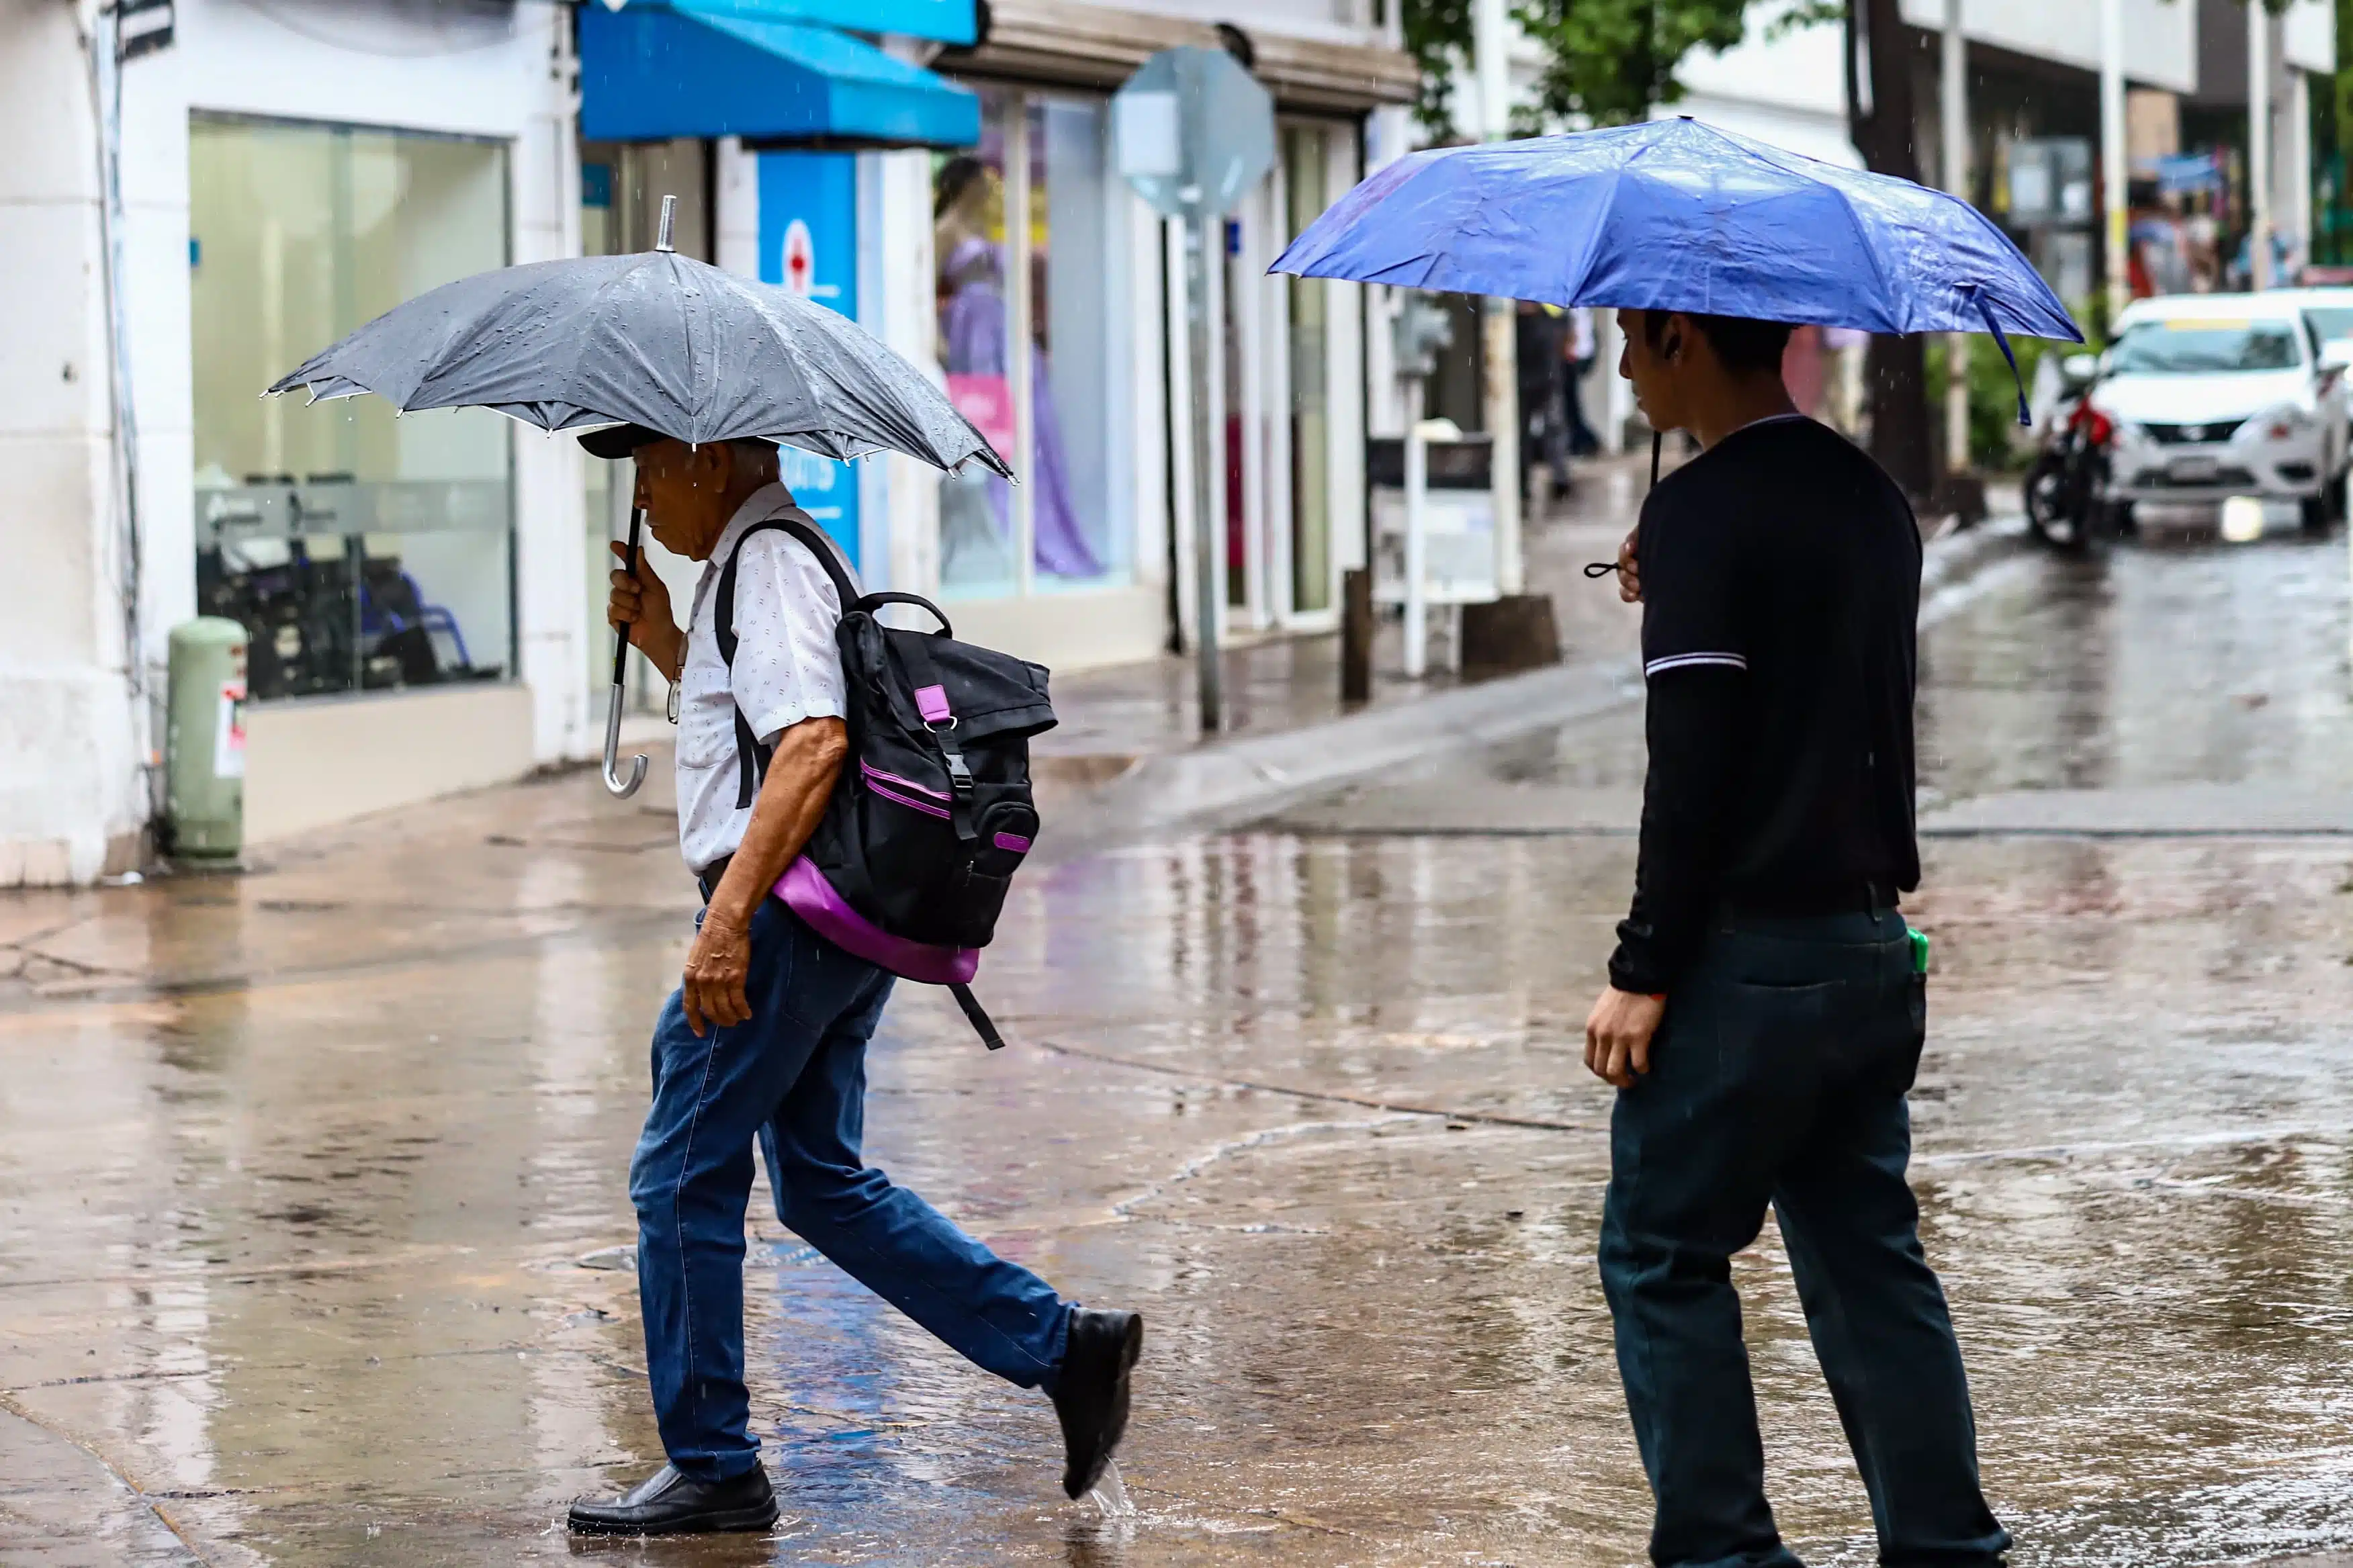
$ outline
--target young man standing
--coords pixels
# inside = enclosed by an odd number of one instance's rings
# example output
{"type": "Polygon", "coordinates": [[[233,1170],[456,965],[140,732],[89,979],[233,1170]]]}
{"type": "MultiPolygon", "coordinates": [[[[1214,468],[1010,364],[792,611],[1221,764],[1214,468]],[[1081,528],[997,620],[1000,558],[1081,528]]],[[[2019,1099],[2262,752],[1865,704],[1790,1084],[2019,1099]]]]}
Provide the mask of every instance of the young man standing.
{"type": "Polygon", "coordinates": [[[1636,893],[1588,1028],[1588,1067],[1618,1089],[1599,1258],[1630,1415],[1656,1506],[1650,1555],[1661,1568],[1799,1568],[1765,1500],[1761,1443],[1730,1264],[1774,1207],[1815,1347],[1868,1490],[1883,1563],[1961,1568],[1995,1563],[2010,1542],[1980,1491],[1968,1389],[1944,1296],[1918,1241],[1906,1100],[1924,1045],[1925,984],[1897,900],[1918,884],[1912,726],[1921,541],[1905,497],[1863,452],[1793,408],[1779,374],[1787,326],[1675,312],[1624,310],[1621,369],[1653,429],[1690,431],[1702,453],[1655,488],[1620,557],[1621,594],[1642,603],[1649,755],[1636,893]]]}
{"type": "Polygon", "coordinates": [[[576,1501],[568,1520],[575,1532],[632,1535],[766,1530],[779,1510],[749,1429],[743,1328],[744,1226],[757,1140],[765,1147],[781,1223],[979,1367],[1052,1396],[1067,1445],[1064,1490],[1075,1500],[1096,1483],[1124,1432],[1143,1327],[1137,1315],[1068,1304],[1036,1274],[999,1258],[862,1158],[866,1047],[892,986],[891,974],[815,934],[771,891],[826,812],[848,747],[844,683],[834,632],[845,606],[812,549],[772,524],[807,518],[777,479],[776,448],[764,441],[689,446],[632,426],[582,438],[594,456],[636,458],[636,500],[663,547],[705,564],[683,633],[658,576],[614,571],[607,618],[681,689],[677,779],[681,852],[706,900],[679,988],[664,1006],[652,1038],[653,1100],[629,1175],[640,1225],[638,1267],[651,1394],[669,1465],[619,1500],[576,1501]],[[773,754],[750,805],[739,805],[738,715],[773,754]],[[717,645],[718,586],[732,574],[733,665],[717,645]]]}

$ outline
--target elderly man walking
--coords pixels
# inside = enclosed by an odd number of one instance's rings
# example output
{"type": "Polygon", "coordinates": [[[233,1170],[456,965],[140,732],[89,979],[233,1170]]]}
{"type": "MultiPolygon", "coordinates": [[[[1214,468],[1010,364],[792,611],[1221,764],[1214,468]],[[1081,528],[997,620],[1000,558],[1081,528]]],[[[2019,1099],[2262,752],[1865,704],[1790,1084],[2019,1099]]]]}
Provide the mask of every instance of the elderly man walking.
{"type": "Polygon", "coordinates": [[[1124,1431],[1143,1326],[1137,1314],[1075,1306],[1031,1271],[1000,1258],[862,1158],[866,1047],[892,989],[892,975],[818,936],[771,892],[825,814],[848,748],[844,681],[833,632],[845,606],[825,563],[782,523],[809,523],[778,479],[776,447],[755,440],[691,447],[634,426],[582,438],[595,456],[636,458],[637,500],[664,548],[705,564],[682,634],[658,577],[615,571],[607,616],[681,690],[677,778],[681,852],[706,900],[679,988],[664,1005],[652,1039],[653,1101],[632,1163],[630,1188],[640,1223],[638,1264],[650,1388],[668,1465],[619,1500],[575,1502],[568,1521],[575,1532],[636,1535],[765,1530],[779,1510],[749,1426],[743,1325],[744,1228],[756,1140],[766,1152],[779,1220],[855,1278],[984,1370],[1050,1394],[1066,1441],[1065,1492],[1077,1499],[1097,1482],[1124,1431]],[[739,804],[739,736],[748,733],[771,753],[754,798],[739,804]]]}

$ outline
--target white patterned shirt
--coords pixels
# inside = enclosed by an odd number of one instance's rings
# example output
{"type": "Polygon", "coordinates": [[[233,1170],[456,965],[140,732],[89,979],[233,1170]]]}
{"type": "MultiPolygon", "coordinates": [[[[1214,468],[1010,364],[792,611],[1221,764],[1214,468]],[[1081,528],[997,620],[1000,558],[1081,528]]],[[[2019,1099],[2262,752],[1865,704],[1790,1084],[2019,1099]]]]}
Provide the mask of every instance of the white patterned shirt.
{"type": "Polygon", "coordinates": [[[749,497],[723,531],[696,584],[687,630],[676,761],[681,852],[688,867],[698,873],[739,847],[749,820],[749,807],[738,807],[739,769],[734,716],[738,706],[763,744],[773,745],[785,730],[811,718],[846,717],[844,683],[834,634],[842,612],[839,592],[809,548],[786,532],[771,529],[743,542],[736,572],[733,619],[737,646],[732,671],[720,656],[715,635],[716,588],[724,563],[753,524],[784,517],[811,522],[782,484],[771,484],[749,497]]]}

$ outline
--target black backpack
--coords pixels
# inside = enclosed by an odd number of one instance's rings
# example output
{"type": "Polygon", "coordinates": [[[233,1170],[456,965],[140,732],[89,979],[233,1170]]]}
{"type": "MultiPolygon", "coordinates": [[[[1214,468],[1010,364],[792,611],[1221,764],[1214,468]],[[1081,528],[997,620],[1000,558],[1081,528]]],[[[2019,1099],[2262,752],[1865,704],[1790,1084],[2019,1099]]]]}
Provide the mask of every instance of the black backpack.
{"type": "MultiPolygon", "coordinates": [[[[844,609],[836,635],[843,670],[849,751],[828,811],[776,891],[812,929],[839,946],[904,978],[948,986],[989,1049],[1005,1044],[969,988],[981,950],[992,940],[1009,883],[1039,831],[1029,769],[1028,739],[1054,726],[1045,667],[954,640],[947,616],[921,596],[891,591],[860,595],[828,541],[802,512],[748,528],[722,569],[714,611],[714,638],[730,670],[738,644],[733,627],[736,563],[744,542],[762,531],[786,531],[810,550],[832,579],[844,609]],[[917,606],[940,623],[937,634],[883,626],[873,613],[889,603],[917,606]]],[[[739,808],[753,804],[770,756],[738,708],[739,808]]]]}

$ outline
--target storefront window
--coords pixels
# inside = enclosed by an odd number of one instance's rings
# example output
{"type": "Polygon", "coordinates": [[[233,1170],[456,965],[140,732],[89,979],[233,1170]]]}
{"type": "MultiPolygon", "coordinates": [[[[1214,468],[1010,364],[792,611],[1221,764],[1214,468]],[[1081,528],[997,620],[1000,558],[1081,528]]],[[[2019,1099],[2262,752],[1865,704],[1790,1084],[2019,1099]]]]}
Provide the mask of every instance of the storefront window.
{"type": "Polygon", "coordinates": [[[1126,582],[1131,572],[1128,447],[1118,436],[1126,408],[1131,305],[1124,239],[1128,196],[1108,157],[1108,115],[1103,103],[985,89],[983,141],[974,153],[941,160],[934,179],[940,357],[952,398],[1000,450],[1015,457],[1018,487],[978,472],[945,478],[941,486],[941,582],[944,597],[997,596],[1126,582]]]}
{"type": "Polygon", "coordinates": [[[250,634],[249,688],[256,700],[505,678],[513,664],[512,493],[509,422],[484,410],[439,411],[398,417],[380,398],[357,397],[307,406],[301,395],[263,400],[259,391],[320,349],[415,293],[507,262],[507,153],[502,142],[198,116],[191,124],[191,244],[197,589],[201,610],[243,621],[250,634]]]}

